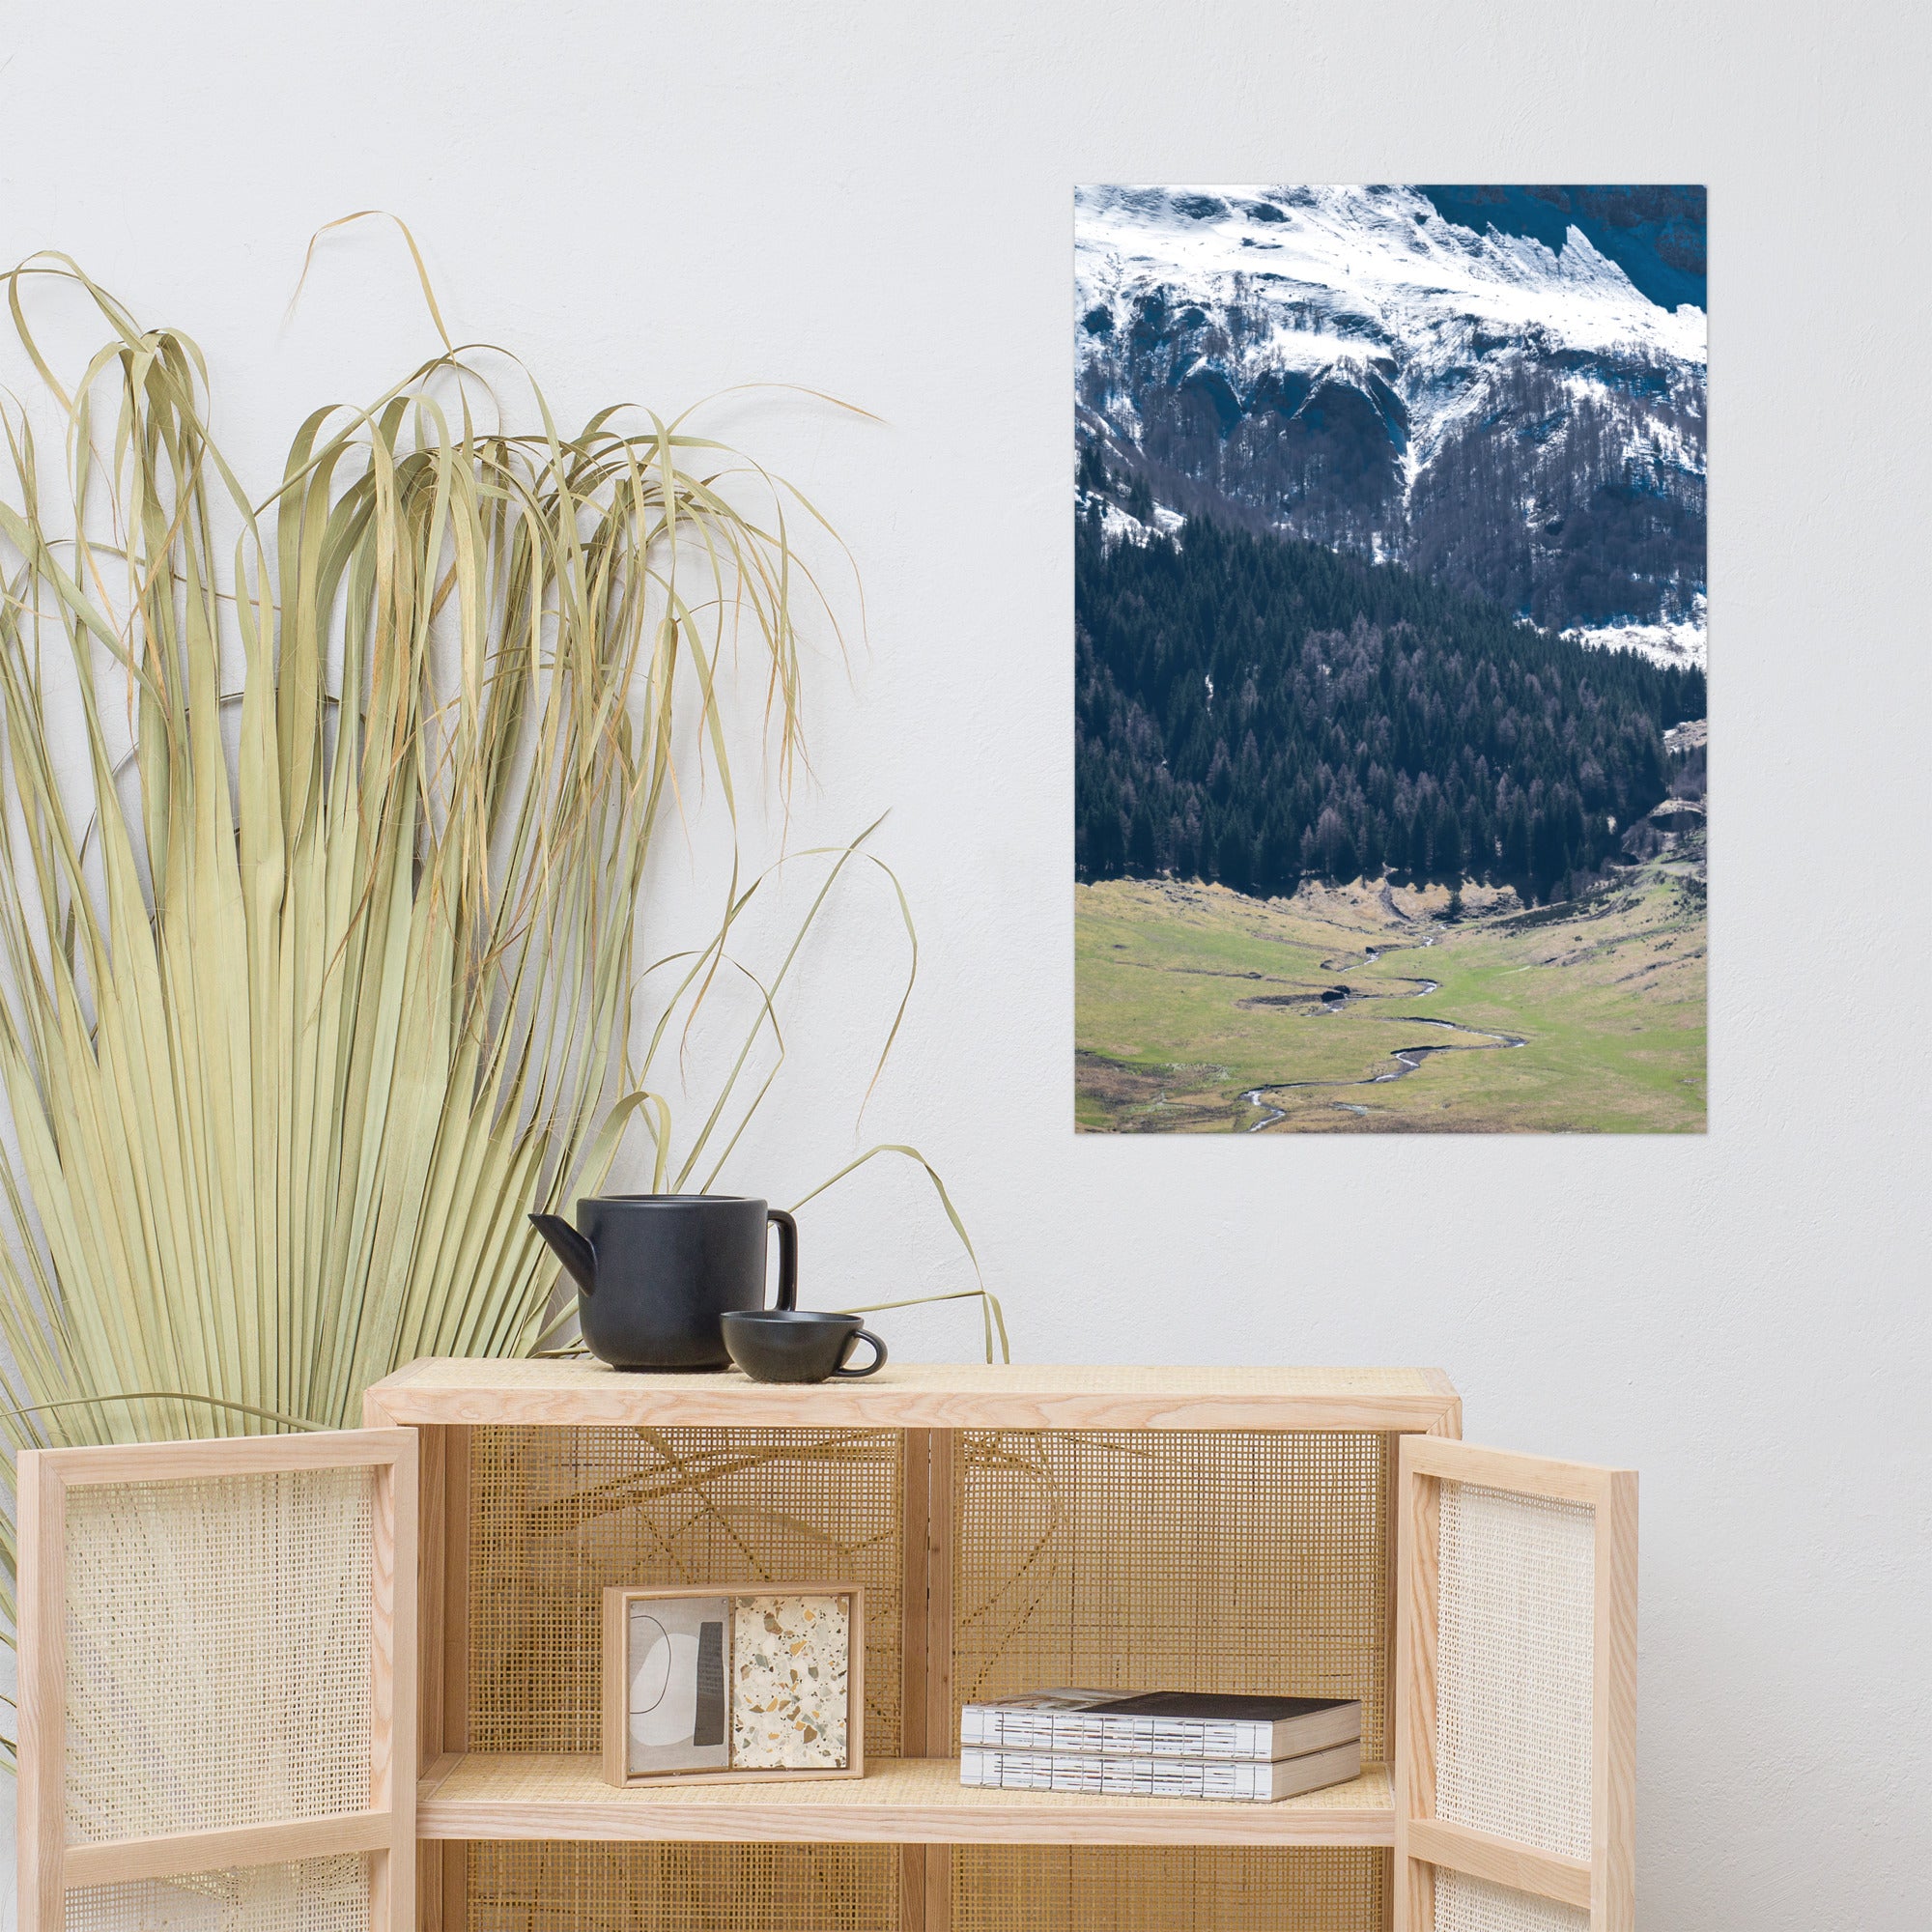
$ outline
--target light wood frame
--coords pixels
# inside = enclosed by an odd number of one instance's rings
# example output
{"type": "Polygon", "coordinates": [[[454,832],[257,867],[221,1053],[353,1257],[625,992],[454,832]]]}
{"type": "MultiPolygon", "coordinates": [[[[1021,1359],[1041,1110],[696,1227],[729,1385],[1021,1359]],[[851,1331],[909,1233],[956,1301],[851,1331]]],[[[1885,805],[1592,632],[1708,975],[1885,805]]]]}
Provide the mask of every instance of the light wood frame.
{"type": "Polygon", "coordinates": [[[346,1854],[369,1855],[369,1932],[405,1932],[412,1922],[415,1886],[416,1563],[417,1440],[412,1429],[384,1429],[21,1452],[18,1461],[18,1869],[20,1932],[63,1932],[67,1892],[79,1888],[346,1854]],[[319,1818],[82,1844],[69,1843],[66,1815],[67,1690],[67,1495],[84,1486],[125,1486],[366,1466],[373,1473],[369,1802],[361,1810],[319,1818]]]}
{"type": "MultiPolygon", "coordinates": [[[[810,1779],[851,1778],[864,1776],[865,1650],[863,1587],[847,1582],[784,1582],[674,1586],[611,1586],[604,1589],[602,1609],[601,1767],[605,1781],[622,1788],[691,1783],[788,1783],[810,1779]],[[732,1603],[734,1619],[739,1598],[773,1595],[790,1597],[840,1597],[848,1602],[847,1763],[839,1768],[777,1767],[739,1770],[727,1767],[678,1772],[633,1773],[628,1770],[629,1606],[638,1602],[723,1598],[732,1603]]],[[[725,1664],[728,1679],[731,1653],[727,1638],[725,1664]]]]}
{"type": "Polygon", "coordinates": [[[1634,1472],[1491,1450],[1435,1436],[1406,1435],[1401,1439],[1399,1486],[1395,1781],[1395,1932],[1435,1932],[1435,1874],[1439,1867],[1567,1905],[1587,1915],[1590,1932],[1634,1932],[1634,1775],[1637,1576],[1637,1480],[1634,1472]],[[1588,1504],[1594,1511],[1593,1716],[1591,1745],[1592,1852],[1588,1860],[1572,1859],[1441,1819],[1435,1815],[1440,1523],[1440,1485],[1449,1480],[1515,1494],[1588,1504]]]}
{"type": "MultiPolygon", "coordinates": [[[[901,1585],[901,1757],[918,1763],[949,1756],[952,1709],[952,1576],[955,1431],[909,1428],[902,1432],[901,1585]]],[[[905,1845],[900,1852],[900,1932],[950,1932],[952,1893],[952,1829],[950,1823],[925,1834],[923,1842],[905,1845]]]]}

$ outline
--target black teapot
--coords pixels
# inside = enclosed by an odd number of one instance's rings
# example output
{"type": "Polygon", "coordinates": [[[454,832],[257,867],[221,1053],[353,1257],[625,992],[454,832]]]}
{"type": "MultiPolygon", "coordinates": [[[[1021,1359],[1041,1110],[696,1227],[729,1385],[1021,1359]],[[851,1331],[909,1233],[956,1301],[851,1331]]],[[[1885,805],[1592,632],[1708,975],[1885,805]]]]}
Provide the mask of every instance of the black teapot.
{"type": "Polygon", "coordinates": [[[580,1326],[589,1352],[618,1370],[721,1371],[730,1364],[720,1321],[724,1314],[765,1306],[768,1227],[776,1225],[780,1237],[779,1310],[794,1309],[797,1292],[797,1234],[792,1215],[758,1199],[705,1195],[629,1195],[580,1199],[574,1228],[557,1214],[532,1213],[528,1218],[578,1284],[580,1326]]]}

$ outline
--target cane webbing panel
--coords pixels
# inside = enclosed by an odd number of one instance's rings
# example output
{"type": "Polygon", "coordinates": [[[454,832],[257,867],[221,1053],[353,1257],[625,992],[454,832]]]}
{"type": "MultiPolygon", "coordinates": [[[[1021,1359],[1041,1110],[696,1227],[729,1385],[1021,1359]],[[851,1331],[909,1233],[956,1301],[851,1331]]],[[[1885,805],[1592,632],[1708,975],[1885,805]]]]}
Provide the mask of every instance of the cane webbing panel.
{"type": "Polygon", "coordinates": [[[740,1845],[515,1841],[476,1843],[468,1847],[467,1932],[897,1932],[900,1859],[896,1847],[841,1845],[740,1845]]]}
{"type": "Polygon", "coordinates": [[[69,1841],[95,1841],[312,1818],[370,1805],[373,1471],[362,1466],[153,1483],[74,1486],[66,1503],[66,1813],[69,1841]]]}
{"type": "Polygon", "coordinates": [[[1450,1870],[1438,1869],[1435,1876],[1435,1932],[1588,1932],[1588,1913],[1562,1903],[1515,1890],[1450,1870]]]}
{"type": "Polygon", "coordinates": [[[1594,1509],[1582,1504],[1445,1481],[1440,1485],[1435,1812],[1442,1818],[1543,1850],[1587,1861],[1592,1851],[1592,1733],[1595,1593],[1594,1509]]]}
{"type": "Polygon", "coordinates": [[[953,1852],[952,1932],[1371,1932],[1385,1924],[1391,1867],[1387,1854],[1376,1850],[1330,1848],[1159,1848],[960,1847],[953,1852]]]}
{"type": "Polygon", "coordinates": [[[78,1889],[67,1893],[65,1932],[365,1932],[369,1922],[369,1871],[365,1857],[348,1856],[78,1889]]]}
{"type": "Polygon", "coordinates": [[[1388,1513],[1397,1438],[1365,1432],[961,1432],[954,1461],[953,1739],[959,1703],[1060,1685],[1343,1696],[1363,1700],[1363,1758],[1380,1761],[1387,1755],[1388,1513]]]}
{"type": "Polygon", "coordinates": [[[602,1591],[608,1586],[852,1581],[866,1589],[865,1746],[867,1755],[895,1755],[899,1742],[902,1438],[897,1431],[556,1428],[480,1428],[471,1433],[468,1744],[476,1752],[583,1753],[599,1748],[602,1591]]]}

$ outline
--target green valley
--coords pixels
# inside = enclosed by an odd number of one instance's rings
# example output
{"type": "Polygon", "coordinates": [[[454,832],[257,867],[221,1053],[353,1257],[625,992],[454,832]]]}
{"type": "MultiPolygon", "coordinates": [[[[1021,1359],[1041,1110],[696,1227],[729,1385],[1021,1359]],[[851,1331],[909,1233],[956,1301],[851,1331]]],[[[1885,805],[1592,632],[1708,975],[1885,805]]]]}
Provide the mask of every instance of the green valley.
{"type": "Polygon", "coordinates": [[[1706,925],[1702,853],[1630,867],[1580,898],[1526,910],[1510,889],[1403,887],[1379,880],[1327,886],[1309,879],[1292,896],[1258,900],[1218,885],[1170,879],[1110,879],[1076,887],[1076,1125],[1093,1132],[1701,1132],[1705,1128],[1706,925]]]}

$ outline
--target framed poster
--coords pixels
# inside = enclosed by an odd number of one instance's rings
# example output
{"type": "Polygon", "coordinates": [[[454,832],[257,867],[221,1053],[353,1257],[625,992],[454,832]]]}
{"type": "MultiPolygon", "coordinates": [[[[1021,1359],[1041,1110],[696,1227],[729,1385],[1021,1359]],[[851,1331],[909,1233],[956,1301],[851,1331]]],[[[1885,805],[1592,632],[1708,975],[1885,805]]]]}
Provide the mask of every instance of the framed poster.
{"type": "Polygon", "coordinates": [[[607,1781],[621,1785],[669,1778],[725,1777],[748,1780],[863,1776],[863,1591],[853,1584],[608,1588],[604,1593],[603,1766],[607,1781]]]}
{"type": "Polygon", "coordinates": [[[1705,195],[1701,186],[1111,186],[1075,195],[1076,1125],[1093,1132],[1700,1132],[1706,1123],[1705,195]]]}

